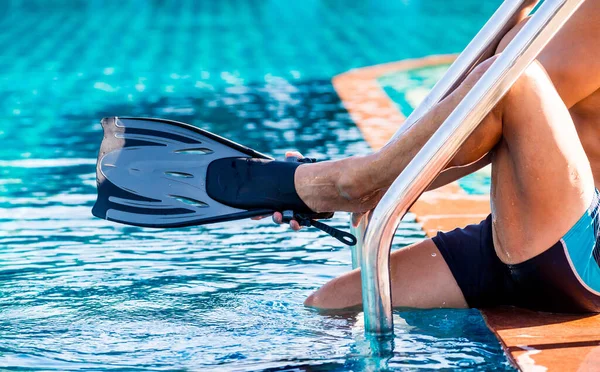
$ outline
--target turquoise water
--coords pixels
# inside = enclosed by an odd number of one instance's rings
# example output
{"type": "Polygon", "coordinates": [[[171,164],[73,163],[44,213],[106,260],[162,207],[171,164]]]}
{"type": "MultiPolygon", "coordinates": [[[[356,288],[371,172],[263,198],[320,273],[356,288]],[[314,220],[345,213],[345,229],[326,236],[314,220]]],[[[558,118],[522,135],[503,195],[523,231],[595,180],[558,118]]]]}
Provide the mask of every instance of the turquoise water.
{"type": "MultiPolygon", "coordinates": [[[[364,370],[373,363],[362,346],[361,315],[348,313],[324,315],[302,306],[303,299],[322,284],[350,269],[350,250],[315,230],[294,233],[265,221],[250,221],[174,230],[148,230],[117,225],[93,218],[89,212],[95,198],[94,163],[101,136],[100,117],[111,115],[156,116],[188,122],[216,132],[276,157],[290,148],[318,158],[336,158],[370,151],[332,88],[331,77],[352,68],[432,54],[458,52],[501,1],[460,0],[460,4],[442,0],[369,1],[265,0],[175,1],[13,0],[0,2],[0,98],[0,354],[0,369],[24,370],[364,370]]],[[[387,363],[389,369],[453,369],[510,370],[499,345],[476,310],[431,310],[427,311],[396,311],[395,353],[387,363]]],[[[423,233],[409,215],[398,231],[395,248],[423,239],[423,233]]],[[[347,215],[339,214],[333,225],[347,227],[347,215]]]]}

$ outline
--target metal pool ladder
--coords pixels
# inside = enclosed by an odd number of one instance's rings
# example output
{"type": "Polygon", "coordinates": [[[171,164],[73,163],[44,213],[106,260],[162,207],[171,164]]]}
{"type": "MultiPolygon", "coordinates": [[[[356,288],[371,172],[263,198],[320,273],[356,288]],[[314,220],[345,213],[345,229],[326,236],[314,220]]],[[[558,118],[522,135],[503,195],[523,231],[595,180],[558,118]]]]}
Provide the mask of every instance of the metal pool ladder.
{"type": "MultiPolygon", "coordinates": [[[[365,216],[359,225],[352,230],[360,240],[353,252],[353,264],[361,267],[365,332],[367,336],[390,337],[393,333],[391,287],[389,272],[389,259],[392,239],[399,224],[406,212],[449,162],[477,125],[499,101],[512,85],[581,4],[584,0],[545,0],[536,12],[444,122],[392,184],[370,216],[365,216]]],[[[491,55],[505,32],[514,25],[516,17],[532,0],[505,0],[498,9],[452,65],[443,77],[395,134],[390,142],[401,136],[439,102],[458,86],[473,68],[487,56],[491,55]]]]}

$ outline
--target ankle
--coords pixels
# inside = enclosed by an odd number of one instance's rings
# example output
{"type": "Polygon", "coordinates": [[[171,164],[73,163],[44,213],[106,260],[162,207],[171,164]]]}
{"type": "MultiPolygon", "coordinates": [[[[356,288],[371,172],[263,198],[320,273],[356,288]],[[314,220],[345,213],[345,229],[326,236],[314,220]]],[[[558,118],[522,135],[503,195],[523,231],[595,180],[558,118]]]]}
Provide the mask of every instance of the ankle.
{"type": "Polygon", "coordinates": [[[378,186],[379,173],[377,167],[373,167],[373,156],[357,156],[335,161],[301,165],[295,173],[295,184],[297,193],[307,206],[316,212],[346,211],[355,212],[365,212],[373,208],[385,191],[378,186]]]}
{"type": "Polygon", "coordinates": [[[375,158],[372,154],[365,156],[357,156],[341,160],[339,166],[340,172],[339,177],[336,181],[336,186],[341,197],[354,204],[363,204],[367,201],[373,199],[374,195],[378,193],[382,189],[380,180],[381,176],[374,165],[375,158]]]}

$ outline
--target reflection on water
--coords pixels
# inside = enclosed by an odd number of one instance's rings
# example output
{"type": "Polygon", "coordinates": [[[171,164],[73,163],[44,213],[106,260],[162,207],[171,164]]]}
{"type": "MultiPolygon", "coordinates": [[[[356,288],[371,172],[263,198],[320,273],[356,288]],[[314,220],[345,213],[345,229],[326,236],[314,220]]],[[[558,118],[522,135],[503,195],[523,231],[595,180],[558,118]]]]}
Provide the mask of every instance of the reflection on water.
{"type": "MultiPolygon", "coordinates": [[[[40,367],[62,370],[69,369],[134,367],[160,369],[175,366],[191,369],[224,366],[229,368],[262,369],[310,365],[323,370],[368,369],[375,361],[363,358],[367,351],[361,348],[362,322],[354,315],[324,316],[301,305],[305,297],[320,285],[350,268],[350,252],[344,245],[314,229],[293,233],[266,220],[258,222],[245,221],[173,230],[149,230],[123,226],[92,218],[90,209],[95,197],[94,156],[102,133],[96,125],[72,134],[81,145],[76,148],[77,158],[3,160],[0,206],[0,282],[0,337],[2,341],[1,366],[40,367]]],[[[183,102],[176,107],[189,106],[203,115],[170,115],[176,119],[201,125],[279,157],[286,148],[297,148],[309,155],[334,158],[368,151],[328,82],[313,82],[297,86],[290,103],[275,102],[258,87],[249,87],[236,98],[225,92],[210,99],[200,98],[183,102]],[[276,126],[268,123],[281,121],[279,117],[295,118],[276,126]],[[215,107],[206,102],[220,102],[215,107]]],[[[508,369],[496,340],[486,328],[477,311],[398,312],[396,322],[395,354],[388,364],[392,367],[450,368],[497,365],[508,369]]],[[[399,229],[397,244],[408,244],[424,237],[417,224],[409,218],[399,229]]],[[[168,106],[139,104],[134,110],[160,115],[168,106]]],[[[334,226],[347,229],[347,215],[341,214],[334,219],[334,226]]],[[[73,118],[68,127],[78,127],[85,119],[73,118]]],[[[121,112],[129,110],[128,106],[106,109],[121,112]]]]}
{"type": "MultiPolygon", "coordinates": [[[[473,0],[462,15],[428,10],[423,1],[361,3],[310,1],[106,1],[14,1],[0,4],[1,46],[0,81],[0,196],[0,368],[35,370],[168,370],[179,369],[202,370],[363,370],[387,364],[393,368],[510,370],[498,344],[475,309],[395,312],[395,352],[389,362],[366,358],[361,314],[324,315],[301,305],[305,297],[328,280],[351,269],[349,248],[315,229],[293,233],[264,219],[171,230],[152,230],[124,226],[93,218],[90,212],[95,196],[95,157],[101,137],[100,118],[108,115],[155,116],[187,122],[208,129],[278,158],[291,148],[320,159],[337,158],[370,151],[331,86],[330,76],[350,68],[430,53],[457,51],[496,5],[473,0]],[[406,37],[412,24],[452,24],[460,25],[451,32],[430,32],[420,38],[406,37]]],[[[396,246],[405,245],[423,238],[423,234],[410,215],[397,233],[396,246]]],[[[332,225],[347,229],[348,215],[338,214],[332,225]]],[[[448,8],[446,1],[436,0],[437,5],[448,8]]]]}

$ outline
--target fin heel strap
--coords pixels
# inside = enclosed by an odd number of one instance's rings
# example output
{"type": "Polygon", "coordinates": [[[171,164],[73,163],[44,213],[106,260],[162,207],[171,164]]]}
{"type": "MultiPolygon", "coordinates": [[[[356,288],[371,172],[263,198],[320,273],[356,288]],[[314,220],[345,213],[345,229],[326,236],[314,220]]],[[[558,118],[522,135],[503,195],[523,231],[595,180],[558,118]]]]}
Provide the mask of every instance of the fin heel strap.
{"type": "Polygon", "coordinates": [[[282,222],[288,223],[292,220],[296,220],[300,226],[310,227],[314,227],[328,234],[339,241],[349,246],[353,246],[357,244],[357,240],[355,236],[347,232],[333,227],[312,218],[318,214],[313,215],[297,214],[290,210],[282,211],[282,222]]]}
{"type": "MultiPolygon", "coordinates": [[[[283,222],[288,223],[293,219],[297,221],[301,226],[310,227],[314,227],[328,234],[346,245],[353,246],[357,244],[357,240],[355,236],[350,233],[338,229],[316,220],[317,219],[328,219],[333,217],[334,213],[328,212],[324,213],[304,214],[298,214],[290,210],[282,211],[283,222]]],[[[286,161],[290,162],[311,163],[317,162],[316,158],[299,158],[291,156],[286,158],[286,161]]]]}
{"type": "Polygon", "coordinates": [[[305,217],[301,215],[295,215],[294,219],[295,219],[299,222],[301,226],[311,226],[316,228],[328,234],[336,239],[341,242],[349,246],[354,246],[357,244],[357,240],[355,236],[345,231],[338,229],[316,220],[305,217]]]}

